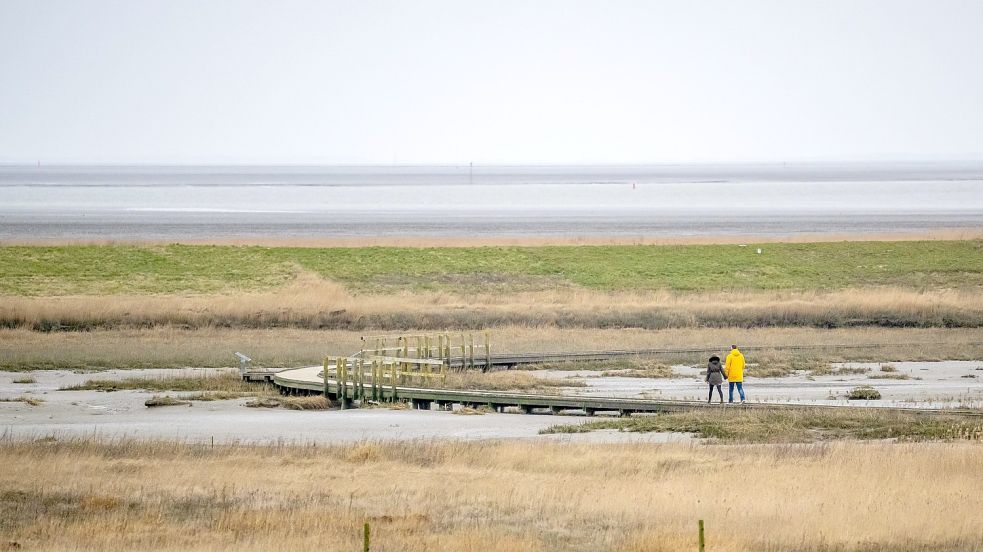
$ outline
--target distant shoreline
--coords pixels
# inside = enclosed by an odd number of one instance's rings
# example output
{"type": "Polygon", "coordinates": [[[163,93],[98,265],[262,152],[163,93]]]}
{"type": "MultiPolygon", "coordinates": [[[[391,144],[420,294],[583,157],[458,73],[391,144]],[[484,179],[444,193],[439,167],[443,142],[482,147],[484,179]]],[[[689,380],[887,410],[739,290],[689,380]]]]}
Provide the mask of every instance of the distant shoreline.
{"type": "Polygon", "coordinates": [[[688,236],[483,236],[402,236],[298,237],[239,236],[221,237],[181,238],[171,240],[149,239],[75,239],[53,238],[22,238],[0,239],[0,246],[130,245],[145,246],[177,244],[188,245],[202,245],[325,248],[398,247],[494,247],[517,246],[527,247],[550,246],[699,245],[790,243],[864,242],[871,241],[958,241],[983,239],[983,229],[941,229],[925,232],[875,233],[815,233],[785,236],[769,236],[746,234],[731,234],[688,236]]]}

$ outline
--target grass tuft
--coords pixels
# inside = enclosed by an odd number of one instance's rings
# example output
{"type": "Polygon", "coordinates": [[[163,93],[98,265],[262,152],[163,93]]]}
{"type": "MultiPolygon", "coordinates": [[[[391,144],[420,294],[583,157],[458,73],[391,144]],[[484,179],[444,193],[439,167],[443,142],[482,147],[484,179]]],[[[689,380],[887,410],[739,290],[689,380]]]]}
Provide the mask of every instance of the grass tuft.
{"type": "Polygon", "coordinates": [[[246,407],[255,408],[278,408],[281,406],[281,402],[278,397],[259,397],[249,401],[245,405],[246,407]]]}
{"type": "Polygon", "coordinates": [[[186,405],[191,406],[190,402],[165,395],[166,396],[160,396],[156,395],[144,401],[145,406],[150,407],[179,406],[186,405]]]}
{"type": "Polygon", "coordinates": [[[900,380],[909,380],[913,378],[909,374],[894,372],[890,372],[888,373],[883,373],[869,374],[867,379],[878,379],[885,380],[883,379],[900,380]]]}
{"type": "Polygon", "coordinates": [[[18,397],[10,398],[0,398],[0,402],[21,402],[29,405],[30,406],[38,406],[43,404],[44,400],[40,398],[23,395],[18,397]]]}
{"type": "Polygon", "coordinates": [[[268,396],[264,397],[259,397],[247,402],[245,406],[252,408],[277,408],[281,407],[292,410],[328,410],[336,406],[329,400],[322,396],[268,396]]]}
{"type": "Polygon", "coordinates": [[[859,386],[851,389],[847,395],[847,400],[877,400],[881,399],[881,393],[871,386],[863,385],[865,386],[859,386]]]}
{"type": "Polygon", "coordinates": [[[456,415],[483,415],[492,411],[488,408],[484,407],[475,408],[467,406],[463,406],[452,411],[452,413],[456,415]]]}
{"type": "Polygon", "coordinates": [[[263,391],[265,384],[252,383],[243,381],[238,374],[229,372],[215,375],[143,377],[125,378],[117,380],[103,379],[93,379],[80,384],[63,387],[59,390],[68,391],[91,390],[110,392],[122,390],[170,391],[187,392],[201,391],[235,393],[257,393],[263,391]]]}

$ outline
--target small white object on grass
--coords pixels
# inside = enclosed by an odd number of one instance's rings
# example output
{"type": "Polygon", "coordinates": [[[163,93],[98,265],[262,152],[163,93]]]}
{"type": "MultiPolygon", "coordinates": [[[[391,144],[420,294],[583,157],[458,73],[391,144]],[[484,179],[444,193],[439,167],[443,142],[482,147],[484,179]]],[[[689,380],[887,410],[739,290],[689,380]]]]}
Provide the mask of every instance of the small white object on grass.
{"type": "Polygon", "coordinates": [[[757,248],[756,252],[758,253],[756,254],[760,254],[762,253],[762,249],[761,248],[757,248]]]}

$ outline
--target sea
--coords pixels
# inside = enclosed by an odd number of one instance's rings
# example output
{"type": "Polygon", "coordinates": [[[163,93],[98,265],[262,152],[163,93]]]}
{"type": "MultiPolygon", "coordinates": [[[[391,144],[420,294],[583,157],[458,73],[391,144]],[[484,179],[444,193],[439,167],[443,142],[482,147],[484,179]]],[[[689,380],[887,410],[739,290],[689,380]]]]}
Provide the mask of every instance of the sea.
{"type": "Polygon", "coordinates": [[[367,166],[140,166],[0,165],[0,242],[62,241],[184,241],[401,236],[468,237],[668,238],[735,235],[779,238],[806,235],[870,235],[983,230],[983,162],[953,163],[888,163],[592,166],[387,165],[367,166]]]}

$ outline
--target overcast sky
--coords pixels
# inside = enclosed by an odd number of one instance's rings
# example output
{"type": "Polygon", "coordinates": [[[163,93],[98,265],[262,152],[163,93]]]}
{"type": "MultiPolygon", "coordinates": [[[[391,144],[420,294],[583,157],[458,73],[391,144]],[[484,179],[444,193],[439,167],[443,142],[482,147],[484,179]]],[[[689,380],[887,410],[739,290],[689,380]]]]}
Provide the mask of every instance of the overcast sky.
{"type": "Polygon", "coordinates": [[[983,1],[647,1],[298,1],[0,0],[0,162],[331,163],[560,163],[769,162],[812,160],[983,159],[983,1]]]}

